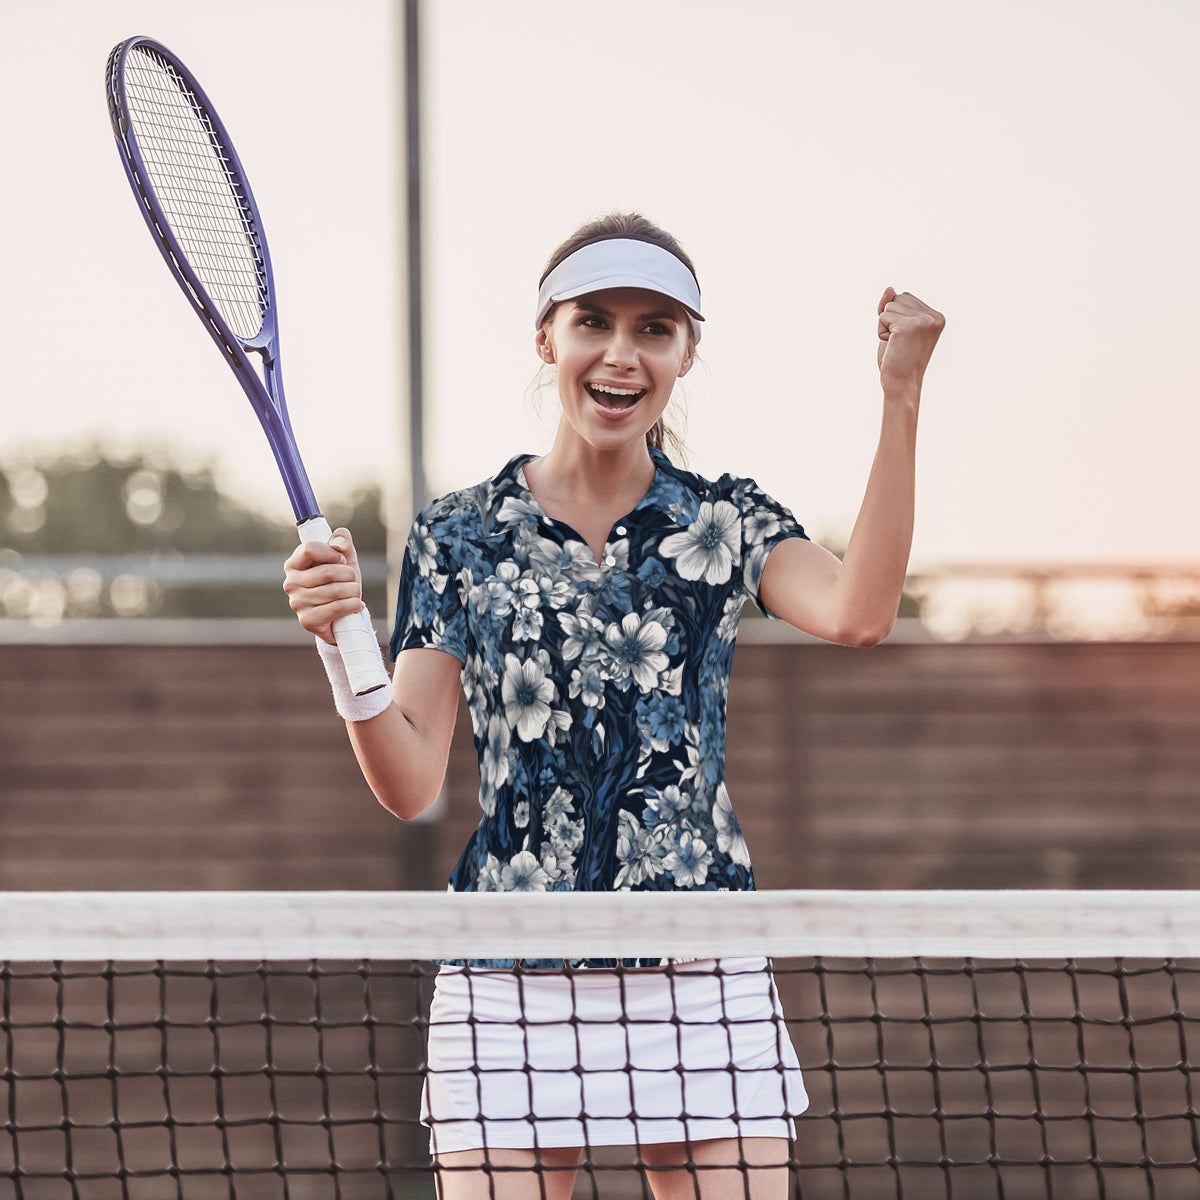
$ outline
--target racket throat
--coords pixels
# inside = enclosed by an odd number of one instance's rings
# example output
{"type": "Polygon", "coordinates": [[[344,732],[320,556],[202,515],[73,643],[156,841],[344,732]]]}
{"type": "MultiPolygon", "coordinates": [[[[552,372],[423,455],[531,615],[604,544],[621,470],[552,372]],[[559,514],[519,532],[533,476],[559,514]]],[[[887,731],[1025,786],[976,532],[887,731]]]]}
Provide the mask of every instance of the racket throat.
{"type": "Polygon", "coordinates": [[[253,352],[259,354],[263,361],[264,369],[274,370],[277,362],[277,356],[275,352],[276,334],[274,329],[265,325],[254,338],[242,340],[241,344],[247,353],[253,352]]]}

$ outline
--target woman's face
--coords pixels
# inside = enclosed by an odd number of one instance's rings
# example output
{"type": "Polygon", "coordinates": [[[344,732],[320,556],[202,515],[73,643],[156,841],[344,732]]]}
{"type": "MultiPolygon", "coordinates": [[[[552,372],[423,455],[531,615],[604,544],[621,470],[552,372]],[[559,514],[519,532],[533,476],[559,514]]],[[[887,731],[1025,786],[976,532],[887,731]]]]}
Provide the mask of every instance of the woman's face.
{"type": "Polygon", "coordinates": [[[550,319],[537,331],[536,344],[542,359],[556,366],[563,417],[583,440],[599,449],[617,449],[626,443],[643,442],[669,401],[676,380],[689,371],[694,355],[689,324],[683,310],[676,302],[655,292],[632,287],[600,291],[559,303],[550,319]]]}

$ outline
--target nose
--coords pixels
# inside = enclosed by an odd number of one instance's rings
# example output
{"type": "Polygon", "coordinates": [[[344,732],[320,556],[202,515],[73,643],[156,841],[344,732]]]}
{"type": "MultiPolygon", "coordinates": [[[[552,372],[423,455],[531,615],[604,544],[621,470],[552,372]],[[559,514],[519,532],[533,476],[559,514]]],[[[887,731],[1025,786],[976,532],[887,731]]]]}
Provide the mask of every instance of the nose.
{"type": "Polygon", "coordinates": [[[631,330],[616,326],[612,331],[606,347],[605,358],[606,365],[620,370],[634,370],[638,364],[638,355],[637,342],[631,330]]]}

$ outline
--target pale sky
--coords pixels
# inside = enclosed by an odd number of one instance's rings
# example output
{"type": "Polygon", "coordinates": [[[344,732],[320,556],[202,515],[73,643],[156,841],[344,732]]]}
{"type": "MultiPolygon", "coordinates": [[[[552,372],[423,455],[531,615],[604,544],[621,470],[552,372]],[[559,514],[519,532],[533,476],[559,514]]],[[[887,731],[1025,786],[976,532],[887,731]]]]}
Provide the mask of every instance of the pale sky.
{"type": "MultiPolygon", "coordinates": [[[[948,325],[925,383],[915,561],[1190,559],[1200,557],[1195,509],[1200,400],[1195,53],[1200,46],[1200,6],[1194,0],[852,3],[620,0],[599,6],[528,0],[427,0],[424,11],[428,474],[436,491],[476,483],[515,453],[548,447],[555,410],[536,415],[525,394],[537,367],[530,328],[538,275],[552,249],[581,222],[616,207],[638,209],[677,234],[697,262],[707,318],[700,365],[685,382],[692,467],[754,476],[820,537],[844,538],[860,501],[879,423],[874,307],[885,284],[913,291],[947,314],[948,325]]],[[[3,454],[100,437],[119,444],[162,441],[216,462],[226,485],[287,516],[286,498],[248,405],[167,273],[134,207],[108,128],[102,73],[110,46],[135,32],[159,38],[196,71],[231,130],[262,211],[276,271],[288,405],[319,497],[402,470],[396,28],[385,0],[354,0],[335,15],[327,0],[210,0],[202,6],[146,0],[0,0],[4,38],[8,168],[1,208],[7,233],[1,319],[7,368],[3,454]]]]}

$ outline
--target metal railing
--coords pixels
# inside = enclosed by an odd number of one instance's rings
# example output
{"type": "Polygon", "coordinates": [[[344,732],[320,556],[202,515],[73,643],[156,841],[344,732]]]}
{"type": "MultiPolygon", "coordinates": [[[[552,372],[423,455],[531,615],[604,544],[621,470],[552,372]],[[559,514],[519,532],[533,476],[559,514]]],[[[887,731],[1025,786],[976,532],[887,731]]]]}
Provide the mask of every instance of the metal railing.
{"type": "MultiPolygon", "coordinates": [[[[0,641],[288,641],[298,634],[279,593],[283,564],[279,555],[174,555],[66,556],[0,557],[0,641]],[[227,615],[205,618],[203,603],[192,614],[187,611],[186,597],[236,596],[227,615]],[[243,609],[238,604],[250,596],[258,602],[243,609]]],[[[1168,562],[1142,563],[1029,563],[1009,562],[920,563],[909,573],[902,616],[892,637],[893,641],[1024,640],[1200,640],[1200,563],[1168,562]]],[[[781,623],[745,620],[742,637],[756,642],[802,638],[781,623]]],[[[361,559],[365,586],[378,597],[386,596],[388,566],[384,555],[368,555],[361,559]]],[[[386,602],[371,604],[381,625],[385,623],[386,602]]]]}

